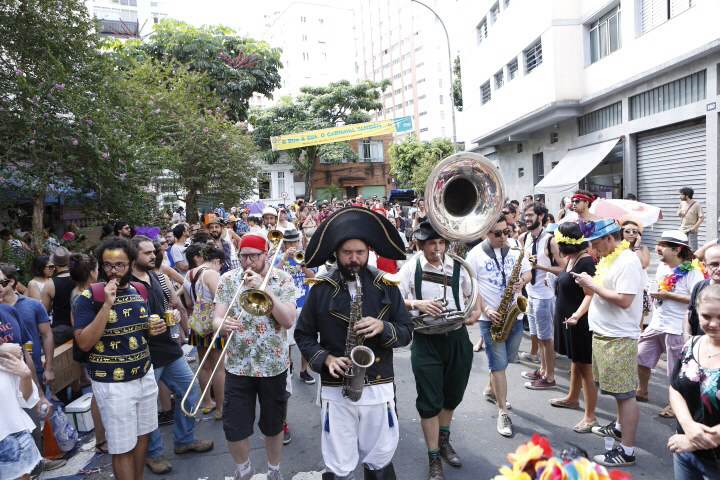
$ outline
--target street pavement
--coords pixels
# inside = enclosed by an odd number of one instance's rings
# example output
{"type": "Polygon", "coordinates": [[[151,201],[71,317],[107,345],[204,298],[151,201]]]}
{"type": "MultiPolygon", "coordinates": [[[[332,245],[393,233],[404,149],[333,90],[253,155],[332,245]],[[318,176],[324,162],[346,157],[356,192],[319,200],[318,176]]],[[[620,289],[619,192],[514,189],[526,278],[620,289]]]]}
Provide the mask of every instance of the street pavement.
{"type": "MultiPolygon", "coordinates": [[[[580,411],[552,408],[547,401],[566,393],[569,378],[568,363],[564,357],[558,359],[557,390],[533,391],[525,389],[519,373],[531,367],[521,363],[511,364],[508,369],[509,391],[515,435],[510,439],[499,436],[496,431],[497,409],[483,399],[482,392],[488,380],[486,353],[475,353],[472,372],[463,402],[456,410],[452,426],[452,442],[463,461],[463,468],[455,469],[445,464],[445,475],[448,480],[492,479],[498,472],[498,467],[506,462],[506,456],[535,432],[548,437],[555,448],[580,447],[593,456],[603,450],[603,439],[592,434],[576,434],[570,429],[583,416],[580,411]]],[[[296,369],[294,379],[294,392],[289,404],[289,422],[293,439],[284,449],[281,467],[285,480],[319,478],[319,474],[302,474],[322,471],[323,465],[320,449],[320,428],[319,407],[315,406],[316,386],[306,385],[299,380],[296,369]]],[[[650,403],[640,404],[641,416],[638,438],[637,465],[626,470],[636,479],[672,479],[672,459],[665,445],[674,428],[674,421],[659,417],[658,412],[665,405],[667,397],[667,379],[663,365],[652,376],[650,391],[650,403]]],[[[409,348],[395,350],[395,371],[397,388],[400,440],[394,459],[395,469],[400,480],[423,480],[427,478],[427,457],[418,415],[415,409],[415,387],[411,369],[409,348]]],[[[225,480],[232,477],[234,466],[224,439],[221,423],[213,420],[211,415],[201,421],[197,431],[199,438],[212,438],[216,446],[210,453],[175,456],[172,452],[172,426],[162,427],[173,470],[169,475],[156,476],[147,471],[146,478],[225,480]]],[[[251,459],[257,473],[265,473],[266,465],[262,436],[257,429],[252,440],[251,459]]],[[[615,403],[611,398],[601,395],[597,412],[601,423],[608,423],[615,416],[615,403]]],[[[476,326],[470,330],[473,342],[479,338],[479,330],[476,326]]],[[[520,350],[529,350],[529,341],[525,337],[520,350]]],[[[297,349],[293,349],[295,365],[299,365],[297,349]]],[[[107,471],[95,478],[110,478],[107,471]]],[[[362,479],[362,470],[358,468],[358,479],[362,479]]]]}

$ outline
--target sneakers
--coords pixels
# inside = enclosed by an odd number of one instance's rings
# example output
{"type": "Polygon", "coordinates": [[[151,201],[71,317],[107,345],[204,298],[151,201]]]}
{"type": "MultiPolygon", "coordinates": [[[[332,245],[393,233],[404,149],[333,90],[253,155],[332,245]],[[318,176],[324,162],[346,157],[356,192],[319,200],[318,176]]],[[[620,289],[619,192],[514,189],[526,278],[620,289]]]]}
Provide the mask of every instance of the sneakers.
{"type": "Polygon", "coordinates": [[[533,355],[528,352],[519,352],[518,357],[522,360],[530,363],[539,364],[540,362],[539,358],[537,355],[533,355]]]}
{"type": "Polygon", "coordinates": [[[612,438],[617,441],[621,441],[622,437],[621,431],[614,427],[617,422],[613,421],[608,424],[603,426],[598,426],[592,427],[592,433],[602,437],[608,437],[612,438]]]}
{"type": "MultiPolygon", "coordinates": [[[[491,391],[484,391],[483,393],[484,397],[489,403],[493,404],[497,404],[497,401],[495,396],[493,392],[491,391]]],[[[506,409],[510,410],[512,407],[509,401],[506,401],[506,409]]]]}
{"type": "Polygon", "coordinates": [[[636,457],[634,454],[628,455],[624,452],[623,447],[619,445],[611,450],[605,452],[604,454],[596,455],[592,459],[599,464],[607,467],[628,466],[634,465],[636,462],[636,457]]]}
{"type": "Polygon", "coordinates": [[[531,381],[524,384],[525,388],[532,390],[543,390],[552,389],[556,387],[556,382],[553,380],[551,383],[544,378],[542,378],[535,380],[531,381]]]}
{"type": "Polygon", "coordinates": [[[542,376],[539,369],[537,369],[533,371],[525,371],[521,372],[521,377],[531,381],[538,380],[542,378],[542,376]]]}
{"type": "Polygon", "coordinates": [[[311,385],[316,383],[316,382],[315,378],[311,375],[305,370],[306,371],[301,371],[299,375],[300,379],[306,384],[311,385]]]}
{"type": "Polygon", "coordinates": [[[267,480],[283,480],[283,477],[280,470],[268,470],[268,471],[266,476],[267,480]]]}
{"type": "Polygon", "coordinates": [[[209,440],[196,440],[192,443],[187,445],[180,446],[176,446],[174,449],[175,454],[179,455],[192,452],[197,453],[203,453],[211,450],[215,447],[213,441],[209,440]]]}
{"type": "Polygon", "coordinates": [[[428,480],[444,480],[444,476],[441,459],[439,458],[434,458],[429,461],[429,469],[428,480]]]}
{"type": "Polygon", "coordinates": [[[286,422],[283,427],[283,445],[287,445],[291,443],[292,439],[291,433],[290,433],[288,424],[286,422]]]}
{"type": "Polygon", "coordinates": [[[254,473],[254,468],[253,470],[252,465],[247,472],[243,475],[240,474],[236,469],[234,473],[233,480],[249,480],[253,477],[254,473]]]}
{"type": "Polygon", "coordinates": [[[462,466],[462,463],[458,455],[450,443],[449,439],[451,435],[447,432],[440,431],[439,444],[440,455],[447,463],[453,467],[458,468],[462,466]]]}
{"type": "Polygon", "coordinates": [[[499,413],[497,421],[497,432],[501,435],[505,437],[510,437],[513,435],[512,422],[509,415],[505,413],[499,413]]]}
{"type": "Polygon", "coordinates": [[[157,475],[161,475],[169,473],[172,469],[172,466],[168,460],[162,457],[155,459],[147,457],[145,461],[146,466],[150,469],[153,474],[157,475]]]}

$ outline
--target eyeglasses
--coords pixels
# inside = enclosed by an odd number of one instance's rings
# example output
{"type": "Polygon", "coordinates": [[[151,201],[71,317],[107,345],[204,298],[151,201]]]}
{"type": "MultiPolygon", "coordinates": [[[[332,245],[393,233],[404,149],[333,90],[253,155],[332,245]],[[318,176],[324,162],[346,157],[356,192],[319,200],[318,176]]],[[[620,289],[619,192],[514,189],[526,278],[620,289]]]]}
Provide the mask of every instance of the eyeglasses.
{"type": "Polygon", "coordinates": [[[102,265],[103,269],[108,271],[112,271],[114,270],[119,271],[123,270],[128,267],[129,263],[127,262],[111,263],[107,262],[103,262],[102,265]]]}
{"type": "Polygon", "coordinates": [[[503,236],[509,236],[511,232],[512,231],[508,228],[507,228],[503,230],[498,230],[491,232],[496,238],[499,238],[503,236]]]}
{"type": "Polygon", "coordinates": [[[716,269],[720,268],[720,262],[714,262],[710,263],[706,263],[705,265],[707,269],[718,270],[716,269]]]}
{"type": "Polygon", "coordinates": [[[0,286],[2,286],[4,288],[8,286],[11,281],[11,279],[5,278],[7,279],[0,280],[0,286]]]}
{"type": "Polygon", "coordinates": [[[635,229],[624,229],[624,233],[629,234],[638,234],[639,232],[639,230],[635,229]]]}
{"type": "Polygon", "coordinates": [[[249,260],[252,262],[256,261],[262,254],[263,253],[254,253],[250,254],[239,254],[239,257],[241,261],[245,261],[249,260]]]}

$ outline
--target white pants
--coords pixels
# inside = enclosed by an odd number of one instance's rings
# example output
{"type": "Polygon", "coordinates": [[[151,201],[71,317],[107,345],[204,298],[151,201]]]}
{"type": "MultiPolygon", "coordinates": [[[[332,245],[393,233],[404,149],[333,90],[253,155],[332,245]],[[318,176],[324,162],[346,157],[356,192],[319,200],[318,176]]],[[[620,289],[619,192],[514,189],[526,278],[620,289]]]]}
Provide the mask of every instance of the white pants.
{"type": "Polygon", "coordinates": [[[348,400],[336,401],[323,400],[321,419],[322,435],[321,446],[323,458],[327,470],[342,478],[354,472],[359,462],[365,465],[372,470],[381,469],[391,462],[399,441],[399,429],[393,401],[367,406],[359,406],[348,400]]]}

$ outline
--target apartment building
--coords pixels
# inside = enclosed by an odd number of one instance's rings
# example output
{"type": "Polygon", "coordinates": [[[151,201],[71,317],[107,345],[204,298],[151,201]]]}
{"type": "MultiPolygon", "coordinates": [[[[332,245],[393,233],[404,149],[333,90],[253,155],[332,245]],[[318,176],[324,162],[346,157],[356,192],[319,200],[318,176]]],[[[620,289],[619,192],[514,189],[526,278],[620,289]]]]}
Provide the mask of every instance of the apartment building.
{"type": "Polygon", "coordinates": [[[720,14],[720,2],[707,0],[461,0],[457,2],[464,108],[459,121],[459,131],[467,149],[483,153],[498,164],[512,199],[530,193],[543,195],[552,212],[558,209],[561,199],[580,186],[606,198],[621,198],[629,193],[663,209],[664,219],[645,233],[645,241],[652,244],[664,229],[677,227],[678,189],[689,185],[707,213],[699,239],[715,238],[718,227],[718,105],[720,50],[720,31],[714,23],[720,14]]]}
{"type": "Polygon", "coordinates": [[[86,5],[90,14],[99,20],[99,33],[118,38],[143,38],[151,33],[154,25],[167,16],[167,9],[164,0],[85,0],[86,5]]]}

